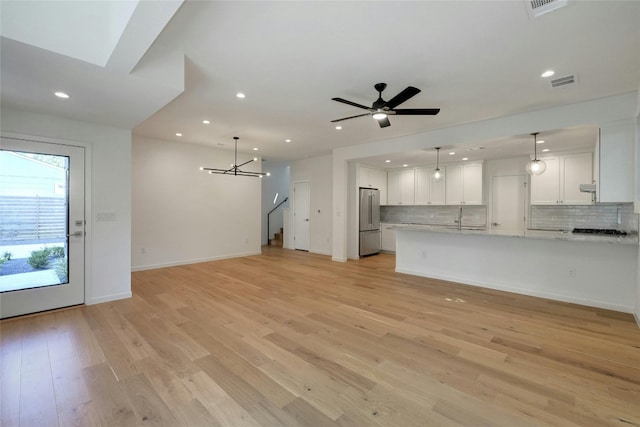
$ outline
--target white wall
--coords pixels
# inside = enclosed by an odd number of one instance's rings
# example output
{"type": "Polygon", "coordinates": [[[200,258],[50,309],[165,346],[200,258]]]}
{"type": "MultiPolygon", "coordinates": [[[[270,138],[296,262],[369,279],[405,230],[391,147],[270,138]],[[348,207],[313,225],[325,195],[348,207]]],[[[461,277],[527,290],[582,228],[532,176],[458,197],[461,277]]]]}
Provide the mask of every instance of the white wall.
{"type": "Polygon", "coordinates": [[[86,210],[87,230],[85,268],[85,304],[91,304],[129,297],[131,296],[131,162],[131,134],[129,130],[70,120],[59,117],[7,109],[1,111],[2,119],[2,132],[45,138],[67,141],[71,145],[79,145],[87,147],[91,154],[86,163],[87,172],[85,189],[87,202],[86,210]],[[96,212],[112,212],[116,214],[116,221],[96,221],[96,212]]]}
{"type": "MultiPolygon", "coordinates": [[[[261,187],[263,179],[252,177],[209,174],[198,169],[202,166],[216,168],[224,168],[235,160],[233,151],[220,150],[199,145],[158,140],[134,136],[133,140],[132,213],[132,266],[134,271],[234,257],[259,254],[261,243],[261,187]]],[[[261,161],[243,166],[244,170],[259,171],[261,161]]],[[[237,162],[242,164],[244,156],[240,153],[237,162]]],[[[245,158],[250,159],[254,154],[247,154],[245,158]]]]}
{"type": "Polygon", "coordinates": [[[263,162],[263,166],[264,172],[269,172],[271,175],[262,179],[262,213],[261,217],[262,225],[262,232],[261,239],[262,245],[268,245],[268,238],[272,239],[275,233],[278,233],[280,229],[284,227],[283,220],[285,208],[290,207],[290,200],[283,204],[270,215],[269,220],[269,225],[270,229],[267,233],[267,214],[289,196],[290,167],[288,163],[263,162]],[[276,193],[279,195],[275,204],[273,203],[276,193]]]}
{"type": "MultiPolygon", "coordinates": [[[[293,197],[293,186],[295,182],[309,181],[310,185],[310,252],[331,255],[332,241],[332,161],[331,155],[327,155],[295,161],[291,164],[290,187],[290,193],[293,197]]],[[[293,230],[285,230],[286,239],[286,247],[292,248],[292,239],[293,230]]],[[[287,223],[293,225],[293,209],[289,209],[290,218],[287,223]]],[[[290,207],[294,203],[292,197],[290,207]]]]}

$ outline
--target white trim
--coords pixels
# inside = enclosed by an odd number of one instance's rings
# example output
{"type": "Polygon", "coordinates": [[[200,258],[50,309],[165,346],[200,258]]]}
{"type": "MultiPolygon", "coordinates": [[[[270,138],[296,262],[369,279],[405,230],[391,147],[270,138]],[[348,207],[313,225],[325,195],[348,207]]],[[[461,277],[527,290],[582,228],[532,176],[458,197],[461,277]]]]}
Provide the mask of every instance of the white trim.
{"type": "Polygon", "coordinates": [[[326,251],[314,250],[310,250],[309,253],[311,253],[323,255],[330,256],[332,255],[331,251],[326,251]]]}
{"type": "Polygon", "coordinates": [[[636,322],[638,326],[639,328],[640,326],[640,315],[638,313],[634,312],[633,314],[636,322]]]}
{"type": "Polygon", "coordinates": [[[345,258],[341,258],[333,256],[331,257],[332,261],[339,262],[347,262],[347,259],[345,258]]]}
{"type": "Polygon", "coordinates": [[[564,302],[605,309],[628,313],[633,313],[633,307],[614,304],[603,303],[599,301],[591,300],[544,292],[533,291],[506,285],[496,285],[495,283],[478,281],[473,282],[459,277],[434,274],[426,275],[422,272],[416,270],[396,268],[396,272],[457,283],[461,284],[513,293],[564,302]]]}
{"type": "Polygon", "coordinates": [[[132,296],[132,292],[126,292],[124,293],[114,294],[103,296],[96,298],[92,299],[88,302],[84,303],[87,305],[91,305],[103,303],[118,300],[131,298],[132,296]]]}
{"type": "Polygon", "coordinates": [[[170,267],[193,264],[212,261],[235,258],[250,256],[261,255],[262,251],[257,251],[255,252],[251,252],[227,255],[203,258],[184,260],[173,262],[154,264],[145,265],[132,267],[131,270],[133,272],[149,270],[170,267]]]}

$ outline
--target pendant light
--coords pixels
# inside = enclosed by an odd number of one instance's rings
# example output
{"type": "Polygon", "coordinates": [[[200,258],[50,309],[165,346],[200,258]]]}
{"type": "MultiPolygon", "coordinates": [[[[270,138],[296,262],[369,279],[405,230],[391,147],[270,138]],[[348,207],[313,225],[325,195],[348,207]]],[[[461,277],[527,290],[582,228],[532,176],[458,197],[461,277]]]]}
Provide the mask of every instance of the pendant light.
{"type": "Polygon", "coordinates": [[[546,163],[542,160],[537,158],[537,138],[538,132],[530,134],[534,137],[534,158],[527,164],[526,169],[527,173],[531,175],[541,175],[546,169],[546,163]]]}
{"type": "Polygon", "coordinates": [[[439,152],[441,148],[442,147],[435,147],[435,148],[437,152],[437,164],[432,176],[434,181],[439,181],[441,180],[443,176],[443,172],[440,170],[439,165],[439,152]]]}
{"type": "Polygon", "coordinates": [[[206,171],[211,174],[221,174],[237,176],[244,176],[257,177],[261,178],[264,176],[270,176],[270,173],[246,171],[241,170],[240,167],[252,162],[259,160],[255,157],[243,163],[238,164],[238,146],[237,148],[239,137],[233,137],[235,144],[234,158],[234,162],[229,169],[224,169],[201,167],[200,168],[201,171],[206,171]]]}

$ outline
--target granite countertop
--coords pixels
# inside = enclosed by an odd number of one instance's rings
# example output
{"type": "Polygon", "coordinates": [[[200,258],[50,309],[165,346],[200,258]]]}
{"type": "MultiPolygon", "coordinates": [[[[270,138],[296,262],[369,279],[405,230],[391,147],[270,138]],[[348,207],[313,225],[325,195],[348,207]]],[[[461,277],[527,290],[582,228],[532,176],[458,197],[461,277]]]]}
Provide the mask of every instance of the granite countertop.
{"type": "Polygon", "coordinates": [[[638,245],[638,234],[632,234],[624,236],[610,235],[579,234],[575,234],[570,231],[530,230],[526,230],[524,234],[519,234],[512,232],[506,232],[481,228],[463,227],[460,231],[456,227],[448,226],[441,226],[417,224],[397,224],[391,228],[409,231],[422,231],[468,235],[505,236],[503,237],[541,239],[586,242],[599,242],[615,244],[638,245]]]}

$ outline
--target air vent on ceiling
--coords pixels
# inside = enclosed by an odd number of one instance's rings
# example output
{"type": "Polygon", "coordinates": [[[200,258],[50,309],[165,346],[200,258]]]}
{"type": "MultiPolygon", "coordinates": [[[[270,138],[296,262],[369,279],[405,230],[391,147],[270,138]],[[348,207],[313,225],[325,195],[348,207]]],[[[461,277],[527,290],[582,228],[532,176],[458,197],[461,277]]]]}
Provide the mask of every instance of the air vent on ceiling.
{"type": "Polygon", "coordinates": [[[577,76],[574,74],[573,74],[565,76],[550,80],[551,85],[553,88],[576,84],[577,82],[577,76]]]}
{"type": "Polygon", "coordinates": [[[533,17],[537,17],[549,12],[556,10],[567,5],[568,0],[526,0],[527,8],[529,14],[533,17]]]}

